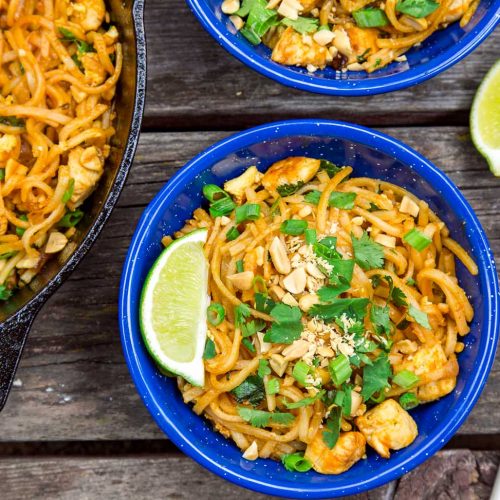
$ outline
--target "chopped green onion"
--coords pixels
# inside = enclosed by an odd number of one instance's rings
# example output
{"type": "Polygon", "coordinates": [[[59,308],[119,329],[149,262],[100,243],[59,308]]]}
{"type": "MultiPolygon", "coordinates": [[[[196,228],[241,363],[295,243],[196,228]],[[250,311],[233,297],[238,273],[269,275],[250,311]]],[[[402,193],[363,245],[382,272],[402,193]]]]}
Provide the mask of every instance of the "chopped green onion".
{"type": "Polygon", "coordinates": [[[409,286],[415,286],[416,282],[413,278],[409,278],[406,280],[406,284],[409,286]]]}
{"type": "Polygon", "coordinates": [[[312,467],[312,463],[308,459],[304,458],[303,453],[296,452],[298,453],[286,454],[282,456],[282,462],[286,469],[291,472],[305,472],[309,471],[312,467]]]}
{"type": "Polygon", "coordinates": [[[343,404],[345,396],[345,393],[342,391],[337,391],[335,395],[334,402],[337,406],[341,407],[343,404]]]}
{"type": "Polygon", "coordinates": [[[258,275],[256,276],[255,276],[252,282],[252,285],[255,293],[260,293],[267,296],[267,288],[266,283],[263,277],[259,275],[258,275]]]}
{"type": "Polygon", "coordinates": [[[410,410],[414,408],[419,405],[419,401],[417,397],[414,393],[405,393],[399,398],[399,402],[402,408],[406,410],[410,410]]]}
{"type": "Polygon", "coordinates": [[[339,354],[334,360],[330,361],[329,366],[329,371],[332,379],[335,385],[339,386],[345,382],[351,377],[352,371],[349,360],[344,354],[339,354]]]}
{"type": "Polygon", "coordinates": [[[0,260],[3,260],[8,259],[16,255],[19,252],[13,251],[12,252],[8,252],[3,254],[0,254],[0,260]]]}
{"type": "Polygon", "coordinates": [[[227,231],[226,236],[227,241],[232,241],[239,237],[240,235],[240,231],[239,233],[238,229],[234,226],[227,231]]]}
{"type": "Polygon", "coordinates": [[[297,236],[303,234],[306,229],[308,224],[307,221],[301,220],[296,220],[292,219],[290,220],[286,220],[281,224],[280,229],[282,233],[290,235],[297,236]]]}
{"type": "Polygon", "coordinates": [[[223,190],[218,186],[214,184],[208,184],[203,187],[203,194],[208,201],[212,203],[223,198],[229,198],[228,193],[223,190]]]}
{"type": "Polygon", "coordinates": [[[382,390],[381,390],[378,395],[379,396],[373,395],[371,396],[369,400],[370,402],[378,404],[383,402],[386,398],[386,395],[384,391],[382,390]]]}
{"type": "Polygon", "coordinates": [[[241,273],[244,272],[244,265],[243,260],[240,260],[236,261],[236,269],[237,273],[241,273]]]}
{"type": "Polygon", "coordinates": [[[305,230],[305,239],[307,244],[312,244],[316,243],[317,239],[317,234],[316,230],[312,228],[309,228],[305,230]]]}
{"type": "Polygon", "coordinates": [[[420,231],[414,228],[403,236],[403,240],[420,252],[426,248],[432,243],[432,239],[431,239],[420,231]]]}
{"type": "Polygon", "coordinates": [[[214,326],[218,326],[224,319],[225,315],[225,311],[223,306],[219,303],[213,301],[207,309],[207,320],[214,326]]]}
{"type": "Polygon", "coordinates": [[[278,197],[273,203],[270,209],[270,215],[273,216],[274,216],[277,211],[279,211],[279,203],[281,199],[281,197],[278,197]]]}
{"type": "Polygon", "coordinates": [[[388,23],[388,19],[384,11],[380,9],[376,8],[365,8],[353,12],[352,14],[355,20],[357,25],[362,28],[369,28],[386,26],[388,23]]]}
{"type": "Polygon", "coordinates": [[[392,381],[399,386],[404,389],[408,389],[414,385],[420,380],[418,376],[413,372],[408,370],[403,370],[397,374],[393,377],[392,381]]]}
{"type": "Polygon", "coordinates": [[[2,168],[0,170],[0,181],[4,180],[5,178],[5,170],[6,169],[2,168]]]}
{"type": "Polygon", "coordinates": [[[255,347],[252,343],[249,338],[244,338],[242,339],[242,343],[251,353],[255,353],[256,352],[256,348],[255,347]]]}
{"type": "Polygon", "coordinates": [[[228,214],[234,210],[236,206],[233,200],[229,197],[225,197],[215,201],[211,204],[209,209],[211,217],[218,217],[223,216],[228,214]]]}
{"type": "Polygon", "coordinates": [[[74,190],[75,179],[71,178],[68,183],[68,186],[62,197],[62,203],[65,204],[70,200],[73,194],[74,190]]]}
{"type": "Polygon", "coordinates": [[[262,42],[261,41],[260,37],[255,33],[253,29],[246,26],[244,26],[240,31],[241,35],[242,35],[253,45],[258,45],[262,42]]]}
{"type": "Polygon", "coordinates": [[[215,357],[216,355],[216,351],[215,344],[212,339],[208,338],[207,339],[203,355],[203,359],[211,359],[215,357]]]}
{"type": "Polygon", "coordinates": [[[236,223],[239,224],[245,221],[250,220],[257,220],[260,216],[261,207],[257,204],[252,204],[248,203],[241,206],[237,207],[235,213],[236,219],[236,223]]]}
{"type": "Polygon", "coordinates": [[[311,368],[308,364],[303,361],[298,361],[294,366],[292,373],[293,378],[295,378],[300,384],[305,385],[306,385],[306,380],[307,375],[309,375],[311,368]]]}
{"type": "Polygon", "coordinates": [[[83,218],[84,214],[81,210],[76,210],[72,212],[67,212],[60,220],[57,225],[60,227],[70,228],[76,226],[80,221],[83,218]]]}
{"type": "MultiPolygon", "coordinates": [[[[20,227],[16,227],[16,232],[17,236],[22,237],[27,229],[20,227]]],[[[26,214],[23,214],[18,217],[18,218],[23,221],[28,221],[28,218],[26,214]]]]}

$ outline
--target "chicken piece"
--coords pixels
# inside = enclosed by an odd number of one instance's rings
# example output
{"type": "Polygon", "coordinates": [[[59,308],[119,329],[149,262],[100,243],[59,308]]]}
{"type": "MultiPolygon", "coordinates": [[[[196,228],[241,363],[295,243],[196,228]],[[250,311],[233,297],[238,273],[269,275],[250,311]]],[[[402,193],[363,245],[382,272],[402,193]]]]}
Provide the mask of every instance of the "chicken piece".
{"type": "Polygon", "coordinates": [[[228,181],[224,185],[224,190],[233,196],[235,200],[238,204],[242,203],[245,193],[245,188],[251,187],[255,184],[259,182],[263,175],[259,172],[255,166],[251,166],[253,167],[248,168],[244,173],[237,177],[228,181]]]}
{"type": "Polygon", "coordinates": [[[372,55],[378,51],[377,40],[377,30],[372,28],[360,28],[356,26],[353,26],[348,28],[338,27],[334,30],[335,36],[333,44],[338,50],[342,54],[348,59],[348,64],[359,62],[358,57],[365,57],[372,55]]]}
{"type": "Polygon", "coordinates": [[[85,199],[90,195],[100,178],[103,172],[104,161],[99,151],[96,147],[92,146],[85,149],[78,147],[74,148],[69,154],[68,163],[70,177],[74,179],[74,186],[73,193],[70,200],[67,204],[72,211],[77,207],[82,204],[85,199]]]}
{"type": "Polygon", "coordinates": [[[327,48],[320,45],[316,42],[308,35],[302,35],[294,30],[292,27],[288,27],[282,34],[273,50],[271,58],[275,62],[286,65],[306,66],[311,65],[317,68],[324,68],[326,65],[328,52],[327,48]],[[308,40],[308,44],[304,42],[304,39],[308,40]]]}
{"type": "Polygon", "coordinates": [[[355,422],[359,429],[365,437],[368,444],[376,450],[383,458],[390,458],[390,449],[397,450],[408,446],[414,441],[418,434],[417,426],[410,414],[406,411],[393,399],[388,399],[383,402],[361,416],[356,418],[355,422]]]}
{"type": "Polygon", "coordinates": [[[105,5],[103,0],[77,0],[71,4],[72,10],[70,17],[70,20],[75,23],[80,25],[85,31],[93,31],[97,30],[104,20],[105,14],[105,5]]]}
{"type": "Polygon", "coordinates": [[[404,370],[408,370],[414,373],[419,377],[423,375],[437,370],[443,367],[447,362],[447,358],[441,344],[437,343],[431,346],[427,345],[420,346],[417,352],[404,356],[403,361],[393,367],[394,372],[397,373],[404,370]]]}
{"type": "Polygon", "coordinates": [[[366,449],[366,441],[363,435],[359,432],[349,432],[341,433],[334,447],[330,450],[323,441],[323,432],[320,428],[312,440],[308,445],[305,452],[304,457],[311,462],[314,470],[323,474],[341,474],[350,468],[365,455],[366,449]]]}
{"type": "Polygon", "coordinates": [[[320,160],[303,157],[289,157],[272,165],[264,175],[262,179],[262,183],[269,192],[277,192],[283,196],[290,195],[315,176],[319,169],[321,164],[320,160]]]}
{"type": "Polygon", "coordinates": [[[456,385],[456,377],[451,377],[449,378],[445,378],[438,381],[428,383],[418,387],[417,392],[417,396],[420,402],[428,402],[433,401],[442,397],[448,394],[453,391],[456,385]]]}
{"type": "Polygon", "coordinates": [[[7,162],[11,158],[17,158],[19,154],[21,145],[20,140],[16,135],[8,134],[4,134],[0,136],[0,168],[4,168],[7,162]]]}
{"type": "Polygon", "coordinates": [[[464,15],[468,8],[470,4],[470,0],[454,0],[451,4],[443,18],[442,23],[451,23],[456,21],[460,19],[464,15]]]}
{"type": "Polygon", "coordinates": [[[106,72],[104,68],[100,62],[98,55],[95,53],[85,53],[80,59],[83,67],[86,83],[92,86],[97,86],[104,82],[106,78],[106,72]]]}

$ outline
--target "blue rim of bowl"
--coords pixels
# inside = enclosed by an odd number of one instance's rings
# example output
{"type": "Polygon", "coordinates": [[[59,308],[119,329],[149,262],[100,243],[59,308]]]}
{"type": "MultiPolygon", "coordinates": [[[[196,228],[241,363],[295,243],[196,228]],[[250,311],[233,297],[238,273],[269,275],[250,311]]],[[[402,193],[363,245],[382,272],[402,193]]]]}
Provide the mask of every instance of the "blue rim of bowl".
{"type": "Polygon", "coordinates": [[[378,78],[374,77],[366,80],[351,80],[321,79],[294,71],[286,66],[277,64],[259,55],[254,57],[252,51],[245,42],[226,30],[222,30],[216,25],[220,22],[204,0],[185,0],[189,6],[207,32],[223,47],[230,53],[242,62],[257,72],[282,84],[294,88],[322,94],[345,96],[360,96],[385,93],[406,88],[423,82],[435,76],[460,61],[482,43],[500,22],[500,0],[496,0],[489,10],[493,11],[481,19],[471,32],[467,33],[454,45],[429,61],[400,73],[378,78]]]}
{"type": "MultiPolygon", "coordinates": [[[[355,494],[378,487],[397,478],[415,468],[445,445],[463,423],[475,404],[481,393],[494,360],[499,335],[500,309],[499,283],[493,256],[485,233],[473,210],[459,190],[445,174],[413,149],[393,138],[375,130],[344,122],[320,120],[291,120],[272,123],[250,129],[230,136],[214,144],[195,157],[176,173],[159,192],[144,211],[136,228],[125,261],[120,285],[119,304],[119,319],[120,333],[125,359],[137,389],[149,411],[159,426],[182,451],[212,472],[236,484],[265,494],[298,498],[322,498],[343,495],[355,494]],[[388,461],[386,470],[374,477],[363,479],[350,486],[320,486],[316,488],[298,483],[296,487],[287,482],[273,479],[273,483],[246,477],[246,472],[241,473],[223,466],[214,458],[203,453],[194,446],[168,414],[167,409],[157,400],[145,381],[138,353],[133,345],[134,329],[132,321],[139,311],[131,311],[131,291],[134,286],[140,286],[134,273],[134,261],[139,258],[149,220],[163,209],[164,199],[180,195],[189,180],[213,164],[213,156],[222,157],[234,151],[261,141],[292,135],[315,135],[337,137],[368,145],[378,140],[377,149],[411,166],[419,173],[426,170],[425,179],[433,185],[440,187],[440,191],[445,198],[454,200],[454,210],[461,215],[477,238],[474,244],[480,254],[489,257],[490,266],[482,269],[486,276],[484,296],[487,300],[485,316],[490,318],[487,334],[487,347],[482,360],[455,409],[456,418],[443,422],[443,427],[412,456],[403,461],[392,459],[395,463],[388,461]]],[[[141,338],[139,331],[134,334],[141,338]]]]}

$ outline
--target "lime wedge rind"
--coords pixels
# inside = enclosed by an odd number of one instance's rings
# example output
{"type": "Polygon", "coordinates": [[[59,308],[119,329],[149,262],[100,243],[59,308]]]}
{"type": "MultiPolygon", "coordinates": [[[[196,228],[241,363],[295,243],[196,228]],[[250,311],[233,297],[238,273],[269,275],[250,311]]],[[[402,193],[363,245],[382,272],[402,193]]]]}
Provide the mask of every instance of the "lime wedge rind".
{"type": "MultiPolygon", "coordinates": [[[[205,283],[196,291],[197,295],[190,303],[190,307],[196,306],[196,310],[188,319],[192,327],[192,341],[194,345],[194,354],[191,360],[185,361],[174,360],[162,347],[157,329],[155,328],[153,300],[155,291],[160,285],[162,290],[166,288],[168,297],[168,293],[175,293],[183,283],[161,283],[160,280],[162,272],[168,264],[175,252],[182,252],[182,246],[188,243],[199,243],[201,253],[207,237],[207,229],[201,229],[192,232],[187,235],[172,242],[160,255],[151,268],[143,286],[140,305],[140,328],[144,342],[149,353],[155,361],[162,369],[180,376],[192,384],[198,386],[203,386],[205,373],[203,359],[203,354],[207,335],[206,316],[206,311],[209,304],[209,298],[207,293],[208,273],[208,264],[205,258],[202,268],[196,268],[196,273],[199,273],[200,282],[205,283]]],[[[182,314],[181,309],[178,314],[182,314]]],[[[170,332],[175,335],[175,331],[170,332]]]]}
{"type": "Polygon", "coordinates": [[[488,72],[481,83],[475,95],[471,111],[470,120],[471,135],[473,143],[477,149],[487,161],[490,169],[495,176],[500,176],[500,148],[499,144],[500,130],[500,58],[488,72]]]}

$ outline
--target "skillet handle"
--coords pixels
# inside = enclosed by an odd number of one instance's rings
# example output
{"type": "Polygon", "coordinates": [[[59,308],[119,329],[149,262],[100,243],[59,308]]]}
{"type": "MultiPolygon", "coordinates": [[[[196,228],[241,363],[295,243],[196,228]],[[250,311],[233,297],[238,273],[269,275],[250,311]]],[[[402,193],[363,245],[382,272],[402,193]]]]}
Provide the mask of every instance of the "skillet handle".
{"type": "Polygon", "coordinates": [[[38,308],[27,311],[22,311],[7,320],[0,328],[0,411],[3,409],[12,386],[21,356],[29,331],[38,311],[38,308]]]}

